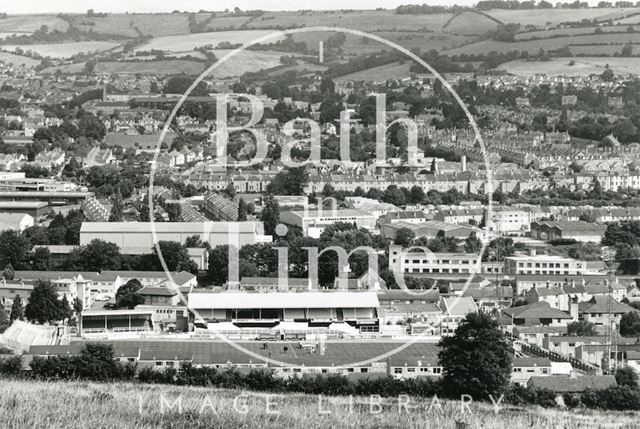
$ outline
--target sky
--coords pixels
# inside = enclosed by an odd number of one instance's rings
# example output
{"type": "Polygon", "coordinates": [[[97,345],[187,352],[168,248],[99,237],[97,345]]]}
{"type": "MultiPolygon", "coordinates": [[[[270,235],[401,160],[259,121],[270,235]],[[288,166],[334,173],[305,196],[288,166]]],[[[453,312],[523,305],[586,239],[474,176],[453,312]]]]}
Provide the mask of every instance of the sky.
{"type": "MultiPolygon", "coordinates": [[[[226,1],[214,0],[73,0],[22,0],[18,1],[0,0],[0,12],[13,13],[83,13],[92,8],[97,12],[170,12],[174,10],[187,11],[209,10],[216,11],[238,7],[244,10],[286,10],[317,9],[321,10],[334,9],[368,9],[385,8],[392,9],[402,4],[450,4],[454,3],[447,0],[336,0],[230,0],[226,1]]],[[[457,5],[474,5],[478,0],[454,0],[457,5]]]]}

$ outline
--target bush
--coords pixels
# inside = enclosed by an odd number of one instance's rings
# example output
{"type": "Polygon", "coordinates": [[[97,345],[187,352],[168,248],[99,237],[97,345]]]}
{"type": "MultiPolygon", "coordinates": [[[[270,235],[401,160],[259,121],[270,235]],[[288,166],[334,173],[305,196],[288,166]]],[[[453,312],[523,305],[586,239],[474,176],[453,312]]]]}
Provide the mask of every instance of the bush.
{"type": "Polygon", "coordinates": [[[22,356],[15,356],[0,360],[0,374],[4,375],[8,375],[13,376],[22,374],[22,356]]]}
{"type": "Polygon", "coordinates": [[[545,407],[555,407],[557,404],[555,400],[556,394],[550,390],[538,388],[530,388],[512,384],[504,394],[504,401],[514,405],[539,405],[545,407]]]}
{"type": "Polygon", "coordinates": [[[131,364],[122,364],[116,361],[114,357],[112,346],[107,344],[86,343],[79,356],[52,356],[45,358],[35,356],[30,365],[34,378],[49,380],[66,379],[81,379],[98,381],[131,380],[135,377],[136,366],[131,364]]]}
{"type": "Polygon", "coordinates": [[[579,394],[568,393],[564,393],[566,394],[563,394],[563,400],[566,407],[571,408],[577,408],[581,406],[582,405],[579,394]]]}
{"type": "Polygon", "coordinates": [[[585,392],[580,397],[582,404],[589,408],[598,408],[606,410],[640,410],[640,391],[630,386],[616,386],[605,389],[585,392]]]}

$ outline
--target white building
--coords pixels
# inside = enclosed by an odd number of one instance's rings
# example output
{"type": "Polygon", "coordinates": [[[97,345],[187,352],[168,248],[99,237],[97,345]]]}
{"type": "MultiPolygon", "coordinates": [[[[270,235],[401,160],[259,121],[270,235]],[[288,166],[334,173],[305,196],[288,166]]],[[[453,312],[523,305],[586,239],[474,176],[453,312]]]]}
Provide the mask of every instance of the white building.
{"type": "Polygon", "coordinates": [[[401,246],[393,245],[389,247],[390,267],[391,270],[397,272],[411,273],[448,274],[468,274],[480,272],[480,255],[471,253],[435,253],[428,251],[422,251],[415,249],[407,253],[401,246]]]}
{"type": "Polygon", "coordinates": [[[361,210],[351,209],[332,209],[329,208],[322,210],[290,211],[284,211],[280,213],[280,221],[285,224],[293,225],[302,228],[304,235],[318,239],[326,227],[339,222],[356,224],[359,228],[363,228],[371,230],[375,229],[376,225],[377,217],[370,213],[361,210]]]}
{"type": "Polygon", "coordinates": [[[538,255],[533,252],[529,255],[525,256],[511,256],[505,258],[505,264],[504,273],[508,275],[521,275],[525,274],[544,275],[579,275],[587,273],[587,263],[584,261],[576,260],[571,258],[554,255],[538,255]]]}
{"type": "Polygon", "coordinates": [[[27,228],[34,226],[34,219],[31,215],[24,213],[0,213],[0,231],[8,230],[19,231],[23,231],[27,228]]]}

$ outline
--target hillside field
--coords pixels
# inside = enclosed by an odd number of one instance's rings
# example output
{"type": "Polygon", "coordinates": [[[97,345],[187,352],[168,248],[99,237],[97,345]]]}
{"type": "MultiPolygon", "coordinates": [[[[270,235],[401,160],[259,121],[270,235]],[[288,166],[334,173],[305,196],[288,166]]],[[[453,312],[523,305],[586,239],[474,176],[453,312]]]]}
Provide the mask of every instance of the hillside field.
{"type": "Polygon", "coordinates": [[[560,49],[567,46],[571,49],[575,46],[579,48],[585,46],[606,46],[611,54],[624,45],[628,43],[640,43],[640,33],[617,33],[613,34],[609,33],[597,34],[589,34],[564,37],[560,37],[512,42],[507,42],[491,40],[485,40],[465,45],[457,48],[444,51],[444,53],[449,55],[464,54],[486,54],[492,51],[504,53],[514,50],[535,53],[542,49],[547,51],[551,50],[560,49]]]}
{"type": "Polygon", "coordinates": [[[25,51],[32,51],[37,53],[43,57],[60,58],[69,58],[81,52],[86,53],[100,52],[111,49],[119,45],[116,43],[101,41],[87,41],[85,42],[75,42],[65,43],[43,44],[19,45],[1,45],[0,47],[5,50],[13,51],[18,47],[25,51]]]}
{"type": "MultiPolygon", "coordinates": [[[[159,50],[171,52],[178,52],[191,51],[195,48],[204,46],[210,44],[215,48],[220,42],[228,42],[232,44],[245,43],[275,32],[271,30],[250,30],[242,31],[226,31],[202,33],[183,35],[157,37],[152,39],[148,42],[136,48],[136,52],[140,51],[159,50]]],[[[275,36],[264,43],[272,43],[277,41],[283,37],[275,36]]]]}
{"type": "Polygon", "coordinates": [[[157,61],[135,62],[131,61],[127,62],[98,62],[95,68],[96,73],[132,74],[139,73],[145,74],[146,73],[150,74],[155,73],[161,75],[168,75],[186,73],[184,74],[199,75],[204,69],[204,63],[192,61],[172,60],[157,61]]]}
{"type": "Polygon", "coordinates": [[[6,64],[12,64],[17,67],[23,66],[28,67],[34,67],[41,63],[40,61],[24,56],[20,56],[9,53],[8,52],[0,51],[0,60],[6,64]]]}
{"type": "Polygon", "coordinates": [[[11,16],[0,20],[0,32],[7,32],[30,33],[39,29],[44,25],[48,26],[49,31],[53,30],[66,31],[69,26],[66,21],[54,15],[19,15],[11,16]]]}
{"type": "Polygon", "coordinates": [[[394,63],[368,69],[358,72],[338,77],[334,79],[336,82],[347,81],[385,81],[389,79],[399,79],[410,76],[409,69],[413,61],[409,60],[403,63],[394,63]]]}
{"type": "Polygon", "coordinates": [[[634,14],[640,13],[640,8],[617,8],[613,9],[601,8],[577,9],[552,9],[516,10],[498,9],[490,10],[485,13],[504,23],[520,23],[522,26],[531,25],[542,27],[548,27],[555,26],[564,22],[576,22],[585,19],[602,21],[623,19],[634,14]]]}
{"type": "Polygon", "coordinates": [[[105,384],[78,382],[42,382],[1,380],[0,385],[0,419],[3,429],[48,428],[82,429],[92,427],[104,429],[134,428],[139,429],[165,428],[169,429],[244,428],[264,428],[268,429],[297,428],[305,429],[328,428],[435,428],[442,429],[473,428],[510,429],[519,428],[540,429],[587,429],[604,428],[619,429],[636,427],[640,414],[633,412],[601,412],[582,410],[571,412],[535,408],[505,407],[496,414],[491,404],[470,404],[470,411],[462,412],[459,402],[441,400],[441,407],[430,407],[434,398],[409,398],[408,410],[398,406],[398,398],[384,399],[379,415],[366,397],[354,397],[352,413],[347,397],[325,397],[297,394],[275,394],[270,399],[272,413],[267,412],[267,394],[207,388],[130,384],[105,384]],[[178,406],[169,409],[178,397],[182,398],[182,412],[178,413],[178,406]],[[161,403],[162,396],[166,404],[163,414],[161,403]],[[247,394],[246,398],[234,399],[243,393],[247,394]],[[320,415],[319,408],[328,413],[320,415]]]}
{"type": "Polygon", "coordinates": [[[558,75],[587,76],[591,74],[600,74],[604,71],[607,64],[616,73],[624,74],[631,73],[637,73],[640,68],[640,58],[632,57],[627,58],[617,57],[606,58],[600,57],[576,57],[574,58],[555,58],[549,61],[528,61],[516,60],[501,64],[498,69],[517,75],[529,76],[537,74],[558,75]],[[575,61],[574,66],[569,66],[569,61],[575,61]]]}

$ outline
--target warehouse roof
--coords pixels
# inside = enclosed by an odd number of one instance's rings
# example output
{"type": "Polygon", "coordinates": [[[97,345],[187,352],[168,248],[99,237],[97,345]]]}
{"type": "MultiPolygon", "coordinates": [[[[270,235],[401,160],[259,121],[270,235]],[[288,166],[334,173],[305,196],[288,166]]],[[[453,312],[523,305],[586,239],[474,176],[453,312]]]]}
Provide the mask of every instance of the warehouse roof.
{"type": "Polygon", "coordinates": [[[231,233],[235,232],[242,233],[254,233],[261,222],[252,221],[238,222],[214,222],[209,222],[104,222],[83,222],[81,228],[81,233],[95,232],[116,233],[147,233],[153,230],[159,233],[170,232],[177,233],[181,232],[198,234],[217,233],[231,233]]]}

